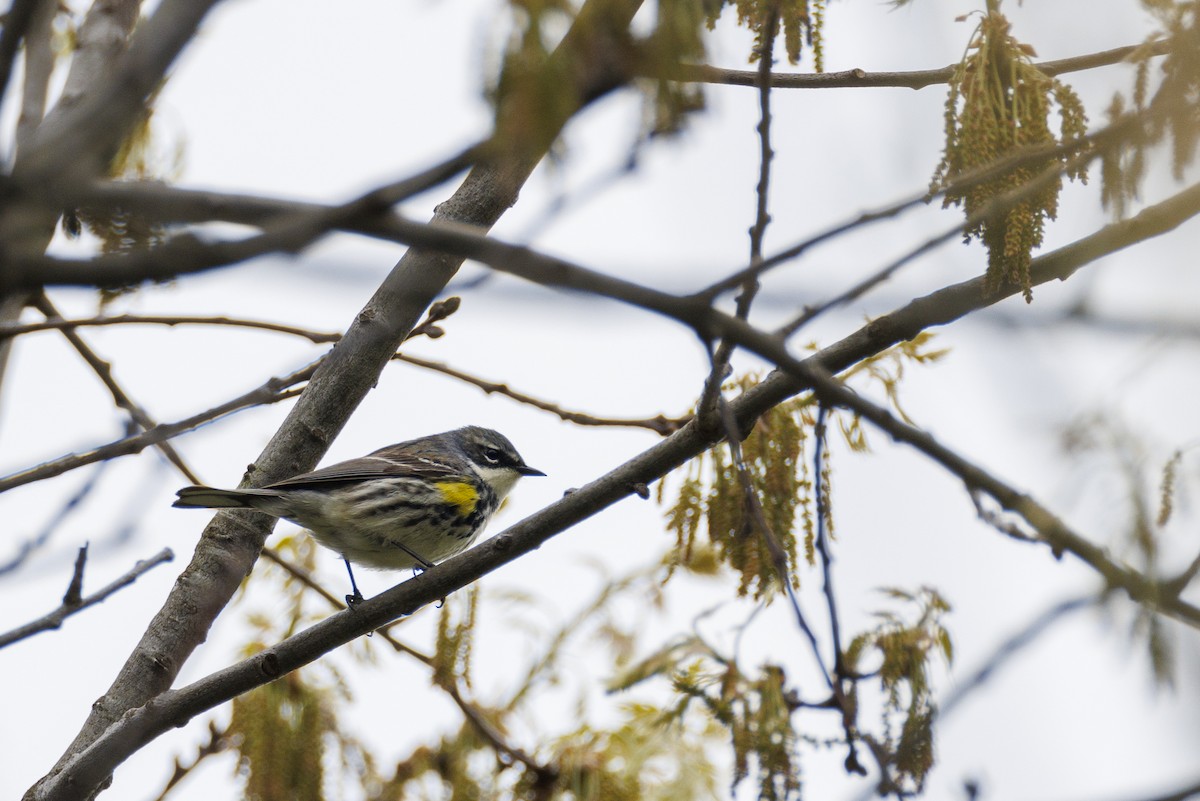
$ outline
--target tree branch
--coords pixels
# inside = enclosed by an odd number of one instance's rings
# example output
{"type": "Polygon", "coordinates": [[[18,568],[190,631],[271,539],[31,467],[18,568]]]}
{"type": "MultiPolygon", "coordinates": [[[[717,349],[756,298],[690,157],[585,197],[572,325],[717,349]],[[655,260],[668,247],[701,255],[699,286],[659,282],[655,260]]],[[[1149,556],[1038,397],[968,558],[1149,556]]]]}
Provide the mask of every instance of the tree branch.
{"type": "Polygon", "coordinates": [[[38,128],[12,172],[18,182],[53,187],[102,174],[112,153],[145,108],[146,99],[158,88],[167,70],[186,44],[190,41],[204,17],[219,0],[163,0],[150,18],[140,24],[125,49],[125,39],[137,20],[139,3],[134,0],[97,0],[80,30],[79,38],[92,46],[77,52],[59,103],[38,128]]]}
{"type": "Polygon", "coordinates": [[[297,253],[331,231],[348,225],[355,220],[372,218],[403,200],[441,184],[464,170],[477,158],[481,146],[475,145],[414,176],[377,188],[347,203],[332,207],[318,206],[283,217],[268,224],[261,233],[234,241],[206,242],[189,233],[181,234],[159,246],[88,259],[54,259],[40,254],[10,257],[7,274],[0,280],[0,290],[32,289],[47,284],[117,287],[134,285],[147,281],[165,281],[180,276],[228,266],[273,252],[297,253]]]}
{"type": "Polygon", "coordinates": [[[215,722],[210,721],[208,725],[209,740],[197,748],[195,756],[189,764],[183,765],[177,756],[174,761],[174,770],[162,790],[156,797],[155,801],[164,801],[172,790],[206,759],[223,752],[229,748],[230,742],[227,730],[217,728],[215,722]]]}
{"type": "MultiPolygon", "coordinates": [[[[954,64],[943,68],[914,71],[868,72],[861,69],[852,69],[833,73],[785,74],[776,73],[771,76],[771,88],[787,89],[874,88],[901,88],[920,89],[931,85],[948,83],[958,65],[954,64]]],[[[1170,50],[1171,40],[1162,40],[1149,45],[1137,44],[1079,56],[1035,63],[1036,67],[1049,77],[1120,63],[1137,54],[1143,54],[1147,57],[1163,55],[1170,50]]],[[[753,87],[759,86],[758,71],[724,69],[712,66],[679,64],[666,76],[673,80],[753,87]]]]}
{"type": "Polygon", "coordinates": [[[14,555],[7,561],[0,563],[0,577],[17,570],[40,548],[44,546],[66,518],[90,495],[97,485],[106,465],[101,462],[82,484],[55,512],[51,518],[36,535],[19,544],[14,555]]]}
{"type": "MultiPolygon", "coordinates": [[[[340,342],[341,333],[321,332],[285,324],[224,316],[144,315],[123,314],[113,316],[67,319],[56,319],[20,324],[0,324],[0,341],[28,333],[72,328],[126,325],[159,325],[171,327],[182,325],[209,325],[239,327],[282,333],[304,338],[314,343],[340,342]]],[[[499,394],[521,403],[552,413],[566,421],[585,426],[635,427],[648,429],[665,436],[680,428],[691,416],[671,418],[661,414],[651,418],[620,418],[600,417],[567,409],[511,388],[505,383],[491,381],[456,369],[445,364],[398,352],[392,359],[452,377],[475,386],[489,394],[499,394]]]]}
{"type": "Polygon", "coordinates": [[[22,324],[0,324],[0,341],[25,334],[43,331],[88,327],[102,327],[124,325],[160,325],[170,327],[181,325],[209,325],[250,328],[287,334],[304,338],[316,344],[333,343],[341,339],[340,333],[314,331],[309,329],[279,323],[223,316],[148,315],[121,314],[121,315],[68,319],[61,318],[22,324]]]}
{"type": "MultiPolygon", "coordinates": [[[[463,713],[464,717],[495,750],[521,763],[540,776],[555,775],[552,769],[536,761],[525,751],[506,742],[478,707],[463,697],[456,685],[445,686],[438,683],[434,684],[447,693],[463,713]]],[[[262,556],[278,566],[306,587],[317,593],[337,611],[346,610],[346,605],[342,599],[330,592],[313,579],[310,574],[270,549],[263,549],[262,556]]],[[[389,630],[402,619],[385,625],[374,631],[397,652],[409,655],[427,667],[433,668],[434,659],[393,637],[389,630]]]]}
{"type": "MultiPolygon", "coordinates": [[[[435,226],[414,226],[414,230],[502,270],[553,285],[590,289],[683,319],[695,327],[714,330],[780,365],[782,371],[729,404],[741,424],[749,423],[768,408],[804,389],[814,389],[825,403],[846,406],[937,459],[968,484],[985,490],[1003,504],[1032,518],[1048,543],[1080,555],[1113,585],[1194,626],[1200,626],[1200,610],[1177,599],[1163,600],[1142,576],[1112,563],[1099,549],[1077,536],[1033,501],[1015,491],[858,396],[829,376],[929,326],[942,324],[1019,291],[1015,286],[987,296],[981,278],[943,289],[878,320],[802,362],[791,357],[781,343],[728,315],[680,302],[678,298],[587,271],[570,264],[458,230],[451,234],[435,226]]],[[[636,486],[648,484],[715,443],[721,433],[704,432],[694,421],[629,462],[477,546],[347,611],[333,616],[263,652],[180,689],[153,694],[65,762],[64,769],[43,782],[30,798],[79,799],[133,752],[165,730],[181,724],[200,712],[312,661],[329,650],[442,597],[542,545],[547,539],[633,493],[636,486]]],[[[1070,274],[1081,265],[1138,239],[1164,232],[1195,212],[1200,190],[1192,189],[1133,218],[1035,260],[1032,273],[1035,284],[1070,274]]]]}
{"type": "MultiPolygon", "coordinates": [[[[735,299],[737,317],[744,320],[748,319],[751,306],[760,288],[758,268],[763,259],[763,244],[770,219],[769,208],[769,193],[773,153],[770,136],[772,118],[770,104],[774,46],[779,26],[779,2],[767,5],[761,39],[756,49],[759,67],[756,72],[760,115],[757,131],[759,140],[759,173],[755,191],[756,203],[754,222],[749,230],[750,244],[750,266],[740,283],[741,290],[735,299]]],[[[734,344],[724,338],[710,354],[711,368],[696,408],[701,420],[716,420],[718,414],[724,415],[717,407],[721,400],[722,385],[730,368],[734,344]]],[[[775,535],[768,530],[765,535],[772,539],[775,535]]],[[[784,582],[789,581],[784,570],[784,582]]]]}
{"type": "Polygon", "coordinates": [[[5,92],[16,53],[16,38],[23,36],[25,43],[24,76],[16,135],[17,157],[44,116],[50,80],[56,60],[51,45],[52,24],[59,7],[58,0],[21,0],[13,3],[0,36],[0,63],[4,72],[0,78],[0,92],[5,92]],[[7,51],[7,38],[13,33],[13,51],[7,51]],[[35,7],[31,16],[27,16],[31,6],[35,7]],[[25,31],[21,33],[22,26],[28,26],[25,31]]]}
{"type": "Polygon", "coordinates": [[[1055,604],[1017,632],[1002,641],[973,673],[956,681],[953,688],[939,705],[939,717],[944,718],[953,712],[964,699],[992,678],[998,669],[1031,644],[1054,624],[1070,614],[1096,605],[1098,598],[1096,594],[1092,593],[1055,604]]]}
{"type": "MultiPolygon", "coordinates": [[[[170,687],[179,671],[252,567],[275,521],[266,515],[218,513],[203,532],[193,558],[108,691],[94,705],[84,727],[50,774],[27,793],[30,798],[87,795],[109,774],[91,775],[81,784],[75,772],[59,773],[81,753],[99,750],[88,747],[131,716],[126,712],[158,705],[156,697],[170,687]]],[[[411,247],[357,317],[341,342],[325,358],[283,424],[247,473],[244,485],[260,485],[313,468],[425,310],[459,268],[463,257],[411,247]]],[[[551,58],[570,83],[564,89],[569,102],[556,104],[546,128],[556,133],[578,109],[629,80],[615,43],[624,42],[640,0],[587,0],[551,58]]],[[[488,230],[515,201],[517,193],[551,142],[547,140],[531,147],[521,137],[501,135],[490,160],[475,167],[452,197],[436,208],[434,222],[488,230]]],[[[501,108],[499,131],[506,116],[514,125],[525,122],[501,108]]],[[[188,0],[164,0],[163,7],[188,0]]]]}
{"type": "Polygon", "coordinates": [[[139,561],[126,573],[97,592],[87,597],[82,597],[82,582],[87,550],[86,544],[80,549],[70,584],[61,604],[57,609],[31,622],[0,635],[0,649],[42,632],[59,629],[67,618],[103,601],[119,590],[132,584],[142,575],[160,564],[174,560],[174,553],[167,547],[147,560],[139,561]]]}
{"type": "Polygon", "coordinates": [[[174,423],[160,424],[140,434],[125,437],[80,454],[70,454],[28,469],[0,478],[0,493],[16,487],[53,477],[86,465],[125,455],[133,454],[221,417],[249,407],[277,402],[295,396],[286,389],[309,379],[317,369],[319,362],[307,366],[289,375],[271,379],[262,385],[242,395],[202,412],[174,423]]]}
{"type": "MultiPolygon", "coordinates": [[[[132,420],[145,431],[156,428],[157,424],[143,408],[129,397],[113,376],[111,364],[98,356],[72,327],[61,327],[61,331],[66,339],[95,373],[109,391],[116,405],[127,412],[132,420]]],[[[180,472],[189,481],[194,484],[202,483],[186,464],[180,455],[168,441],[163,440],[154,444],[162,453],[180,472]]],[[[63,318],[54,305],[43,292],[31,302],[47,319],[61,322],[63,318]]]]}
{"type": "MultiPolygon", "coordinates": [[[[791,355],[778,337],[770,336],[691,297],[683,298],[589,270],[562,260],[463,231],[404,223],[420,244],[462,254],[500,270],[540,284],[598,294],[666,315],[693,327],[704,341],[718,336],[733,338],[739,345],[775,363],[799,385],[796,391],[811,388],[824,402],[849,408],[899,439],[917,447],[959,477],[972,489],[984,490],[1006,508],[1023,516],[1055,550],[1069,550],[1098,571],[1110,584],[1124,588],[1132,597],[1194,625],[1200,624],[1200,611],[1176,598],[1160,599],[1162,586],[1112,562],[1104,552],[1075,533],[1043,507],[933,440],[928,434],[903,423],[834,380],[829,373],[847,365],[830,358],[864,338],[892,345],[930,326],[948,323],[971,311],[988,306],[1019,291],[1010,285],[988,294],[983,277],[945,288],[869,325],[856,334],[802,362],[791,355]]],[[[1080,267],[1117,250],[1168,231],[1200,212],[1200,188],[1197,184],[1125,221],[1114,223],[1074,243],[1032,260],[1031,285],[1068,277],[1080,267]]]]}
{"type": "Polygon", "coordinates": [[[557,405],[512,389],[507,384],[489,381],[453,368],[445,364],[398,352],[393,359],[447,375],[476,386],[488,394],[500,394],[513,400],[553,414],[565,421],[585,426],[608,427],[627,427],[646,428],[664,436],[671,434],[691,419],[689,415],[672,419],[661,414],[651,418],[616,418],[598,417],[585,413],[564,409],[557,405]]]}

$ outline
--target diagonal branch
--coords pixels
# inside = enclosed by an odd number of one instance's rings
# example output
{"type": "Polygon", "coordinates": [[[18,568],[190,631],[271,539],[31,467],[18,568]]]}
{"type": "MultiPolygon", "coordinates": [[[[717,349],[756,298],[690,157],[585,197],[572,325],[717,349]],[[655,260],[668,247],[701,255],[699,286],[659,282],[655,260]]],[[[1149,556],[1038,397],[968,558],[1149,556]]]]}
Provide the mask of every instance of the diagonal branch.
{"type": "MultiPolygon", "coordinates": [[[[549,777],[556,774],[552,768],[537,761],[522,749],[507,742],[478,707],[463,696],[456,683],[446,685],[434,682],[436,686],[446,692],[460,709],[465,718],[496,752],[503,754],[520,763],[540,777],[549,777]]],[[[261,554],[309,589],[317,593],[337,611],[347,609],[344,601],[323,587],[307,572],[267,547],[261,554]]],[[[433,667],[434,658],[393,637],[390,630],[399,620],[373,631],[397,652],[409,655],[427,667],[433,667]]]]}
{"type": "Polygon", "coordinates": [[[672,419],[661,414],[651,418],[606,418],[570,410],[513,389],[504,383],[489,381],[456,369],[441,363],[397,352],[395,360],[447,375],[478,387],[488,394],[500,394],[513,400],[553,414],[565,421],[584,426],[646,428],[664,436],[671,434],[691,419],[689,415],[672,419]]]}
{"type": "Polygon", "coordinates": [[[214,721],[210,721],[208,725],[209,740],[198,747],[192,760],[186,765],[180,762],[179,756],[175,756],[173,772],[154,801],[165,801],[170,792],[205,760],[210,757],[221,753],[230,747],[231,743],[226,729],[219,729],[214,721]]]}
{"type": "Polygon", "coordinates": [[[43,525],[39,532],[16,546],[16,553],[6,561],[0,563],[0,577],[20,569],[38,549],[44,547],[66,519],[88,498],[95,489],[107,465],[101,463],[73,493],[60,505],[47,523],[43,525]]]}
{"type": "Polygon", "coordinates": [[[960,678],[939,704],[939,715],[942,719],[949,715],[976,690],[990,680],[1003,665],[1032,644],[1053,625],[1072,613],[1095,606],[1100,599],[1096,594],[1090,593],[1083,596],[1072,598],[1058,603],[1043,612],[1019,631],[1007,637],[999,643],[977,669],[967,676],[960,678]]]}
{"type": "Polygon", "coordinates": [[[59,475],[82,466],[138,452],[227,415],[250,407],[278,402],[295,396],[296,392],[289,389],[299,383],[309,380],[317,368],[319,361],[286,376],[270,379],[261,386],[219,405],[174,423],[159,424],[142,433],[122,438],[82,453],[68,455],[4,477],[0,477],[0,493],[13,488],[59,475]]]}
{"type": "MultiPolygon", "coordinates": [[[[250,571],[275,521],[266,515],[218,513],[203,532],[192,559],[107,692],[94,705],[82,729],[51,772],[26,794],[29,798],[88,796],[120,761],[106,765],[80,782],[77,771],[61,772],[92,745],[129,718],[128,711],[157,705],[155,698],[168,689],[194,649],[205,640],[212,623],[250,571]]],[[[325,358],[279,430],[247,472],[244,485],[260,485],[313,468],[426,309],[460,267],[463,257],[419,248],[410,248],[357,316],[340,343],[325,358]]],[[[628,70],[618,57],[640,0],[587,0],[550,60],[566,81],[561,98],[542,127],[555,134],[582,107],[629,81],[628,70]]],[[[436,223],[487,231],[516,200],[517,194],[550,143],[549,139],[532,147],[501,137],[491,159],[474,167],[457,191],[434,212],[436,223]]],[[[497,117],[522,126],[519,115],[501,109],[497,117]]],[[[160,10],[179,0],[165,0],[160,10]]]]}
{"type": "Polygon", "coordinates": [[[127,572],[95,593],[82,597],[82,582],[87,550],[86,544],[80,550],[68,590],[60,606],[51,612],[9,632],[0,634],[0,649],[41,632],[60,628],[66,619],[90,607],[102,602],[119,590],[134,583],[140,576],[159,565],[173,560],[174,554],[168,547],[146,560],[139,561],[127,572]]]}
{"type": "MultiPolygon", "coordinates": [[[[238,327],[282,333],[304,338],[314,343],[336,343],[342,338],[338,333],[318,331],[280,323],[223,316],[143,315],[122,314],[113,316],[67,319],[55,319],[19,324],[0,324],[0,341],[29,333],[72,328],[126,325],[159,325],[171,327],[182,325],[208,325],[238,327]]],[[[392,359],[452,377],[475,386],[489,394],[499,394],[518,402],[552,413],[566,421],[585,426],[635,427],[648,429],[665,436],[675,431],[690,419],[690,415],[671,419],[662,414],[647,418],[608,418],[571,410],[511,388],[505,383],[487,380],[438,362],[398,352],[392,359]]]]}
{"type": "Polygon", "coordinates": [[[328,233],[358,220],[374,217],[399,202],[443,183],[469,167],[478,157],[481,147],[475,144],[414,176],[375,189],[349,202],[333,207],[319,206],[274,220],[260,233],[235,241],[206,242],[189,233],[181,234],[160,246],[88,259],[55,259],[39,255],[15,256],[10,259],[0,287],[8,290],[37,288],[51,275],[59,277],[54,283],[106,287],[130,286],[147,281],[165,281],[179,276],[228,266],[273,252],[297,253],[328,233]]]}
{"type": "MultiPolygon", "coordinates": [[[[695,421],[611,472],[485,542],[357,606],[353,613],[340,613],[252,657],[184,687],[161,692],[129,711],[65,760],[62,770],[45,780],[30,797],[65,799],[82,797],[133,752],[163,732],[220,703],[319,658],[323,653],[442,597],[534,549],[558,533],[635,493],[635,487],[650,483],[712,445],[721,437],[719,432],[704,431],[695,421]]],[[[1019,291],[1015,286],[991,295],[984,294],[982,278],[956,285],[915,301],[801,362],[793,358],[779,341],[730,316],[680,303],[677,298],[589,272],[570,264],[455,230],[454,234],[438,233],[442,242],[505,271],[561,286],[588,287],[736,339],[741,345],[779,364],[782,371],[729,404],[743,428],[768,408],[805,389],[814,389],[826,404],[846,406],[937,459],[970,485],[987,491],[1003,504],[1025,515],[1051,545],[1078,554],[1114,585],[1191,625],[1200,627],[1200,610],[1176,598],[1163,599],[1142,575],[1117,565],[1034,502],[934,442],[926,434],[901,423],[834,380],[830,375],[928,326],[942,324],[1019,291]]],[[[1176,226],[1200,201],[1199,190],[1177,196],[1174,206],[1158,207],[1036,260],[1032,273],[1036,284],[1066,275],[1107,252],[1176,226]]]]}
{"type": "MultiPolygon", "coordinates": [[[[96,374],[108,390],[117,406],[127,412],[132,420],[145,431],[149,431],[158,425],[140,405],[133,401],[118,383],[113,375],[111,364],[97,355],[77,332],[73,327],[65,326],[60,329],[67,340],[96,374]]],[[[189,481],[194,484],[201,483],[198,477],[192,472],[172,445],[165,439],[154,444],[162,453],[180,472],[189,481]]],[[[54,305],[44,293],[40,293],[31,303],[50,321],[59,322],[63,321],[62,316],[54,305]]]]}
{"type": "Polygon", "coordinates": [[[97,61],[77,59],[64,87],[62,99],[41,124],[14,169],[14,176],[35,185],[60,186],[82,178],[89,179],[103,172],[108,159],[144,109],[146,100],[159,86],[169,67],[194,35],[204,17],[220,0],[163,0],[152,15],[138,26],[125,50],[123,40],[116,52],[124,54],[114,61],[113,54],[105,50],[116,44],[110,40],[122,30],[127,34],[137,20],[138,2],[97,2],[89,14],[97,26],[97,61]]]}

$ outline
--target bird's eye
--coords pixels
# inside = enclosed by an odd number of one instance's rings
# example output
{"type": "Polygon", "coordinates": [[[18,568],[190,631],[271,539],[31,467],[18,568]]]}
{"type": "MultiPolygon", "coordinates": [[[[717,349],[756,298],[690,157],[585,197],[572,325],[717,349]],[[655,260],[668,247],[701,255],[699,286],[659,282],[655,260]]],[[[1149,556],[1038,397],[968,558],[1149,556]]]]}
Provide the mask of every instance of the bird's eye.
{"type": "Polygon", "coordinates": [[[501,459],[501,452],[495,448],[487,448],[484,452],[485,459],[491,464],[498,464],[501,459]]]}

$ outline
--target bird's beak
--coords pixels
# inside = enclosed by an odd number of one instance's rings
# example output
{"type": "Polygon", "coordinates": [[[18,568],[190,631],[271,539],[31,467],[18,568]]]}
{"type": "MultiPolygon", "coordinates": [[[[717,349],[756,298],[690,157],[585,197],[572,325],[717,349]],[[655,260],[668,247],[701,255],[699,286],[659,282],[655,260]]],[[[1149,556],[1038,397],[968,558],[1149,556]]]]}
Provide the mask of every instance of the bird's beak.
{"type": "Polygon", "coordinates": [[[518,473],[523,476],[547,476],[544,472],[528,466],[526,465],[521,465],[516,467],[518,473]]]}

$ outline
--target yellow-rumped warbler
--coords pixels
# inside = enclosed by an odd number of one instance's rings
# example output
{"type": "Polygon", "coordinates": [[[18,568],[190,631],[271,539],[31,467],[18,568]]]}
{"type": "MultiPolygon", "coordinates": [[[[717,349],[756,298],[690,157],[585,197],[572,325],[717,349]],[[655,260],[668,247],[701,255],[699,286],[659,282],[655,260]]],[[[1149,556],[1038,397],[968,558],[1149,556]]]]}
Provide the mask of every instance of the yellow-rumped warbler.
{"type": "Polygon", "coordinates": [[[473,425],[384,447],[368,455],[299,475],[261,488],[231,490],[197,486],[182,488],[173,506],[185,508],[248,508],[292,521],[309,530],[318,542],[343,556],[354,593],[346,598],[350,605],[363,599],[354,579],[350,562],[377,568],[431,567],[434,563],[458,554],[472,544],[519,477],[546,475],[526,465],[510,441],[498,432],[473,425]]]}

